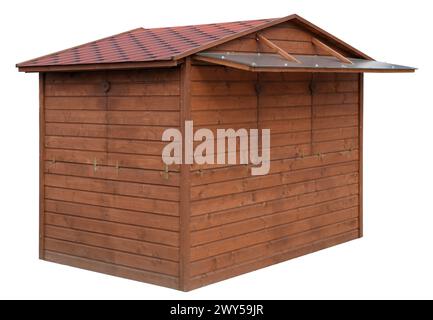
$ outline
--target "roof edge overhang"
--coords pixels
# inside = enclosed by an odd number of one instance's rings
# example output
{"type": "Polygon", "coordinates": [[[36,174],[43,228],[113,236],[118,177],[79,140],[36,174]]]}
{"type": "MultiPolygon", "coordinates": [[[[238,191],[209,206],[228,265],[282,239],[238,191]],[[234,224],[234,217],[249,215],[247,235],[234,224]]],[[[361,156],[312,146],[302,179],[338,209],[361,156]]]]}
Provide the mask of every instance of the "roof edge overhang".
{"type": "Polygon", "coordinates": [[[175,67],[183,61],[175,60],[157,60],[159,61],[139,62],[129,62],[109,63],[87,64],[65,65],[32,66],[20,66],[18,63],[16,66],[20,72],[55,72],[78,71],[87,71],[110,70],[120,70],[133,69],[152,68],[175,67]]]}
{"type": "Polygon", "coordinates": [[[253,72],[306,72],[315,73],[319,72],[346,73],[407,73],[414,72],[416,68],[376,61],[356,58],[347,59],[349,63],[343,63],[333,56],[316,56],[292,55],[296,62],[286,60],[277,54],[263,53],[243,53],[229,52],[225,53],[215,52],[201,52],[193,55],[193,59],[201,62],[219,65],[236,69],[253,72]]]}

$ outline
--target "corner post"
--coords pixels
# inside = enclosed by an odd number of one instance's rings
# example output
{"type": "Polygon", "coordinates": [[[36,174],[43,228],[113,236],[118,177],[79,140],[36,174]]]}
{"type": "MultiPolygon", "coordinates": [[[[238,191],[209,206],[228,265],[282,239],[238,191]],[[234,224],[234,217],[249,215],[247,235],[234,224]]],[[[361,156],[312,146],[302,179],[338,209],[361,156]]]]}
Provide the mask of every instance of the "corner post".
{"type": "MultiPolygon", "coordinates": [[[[180,238],[179,277],[179,289],[185,291],[189,291],[190,275],[190,254],[191,250],[190,233],[190,165],[182,163],[180,169],[180,224],[180,238]]],[[[191,57],[186,57],[180,68],[180,120],[180,126],[182,134],[182,137],[185,137],[185,121],[191,119],[190,101],[191,93],[191,57]]],[[[182,145],[182,159],[185,160],[185,142],[182,145]]]]}
{"type": "Polygon", "coordinates": [[[359,181],[359,238],[363,237],[363,117],[364,83],[364,74],[360,72],[358,81],[359,81],[359,122],[359,181]]]}
{"type": "Polygon", "coordinates": [[[44,171],[45,149],[45,73],[40,72],[39,75],[39,258],[43,260],[45,259],[45,194],[45,185],[44,181],[45,176],[44,171]]]}

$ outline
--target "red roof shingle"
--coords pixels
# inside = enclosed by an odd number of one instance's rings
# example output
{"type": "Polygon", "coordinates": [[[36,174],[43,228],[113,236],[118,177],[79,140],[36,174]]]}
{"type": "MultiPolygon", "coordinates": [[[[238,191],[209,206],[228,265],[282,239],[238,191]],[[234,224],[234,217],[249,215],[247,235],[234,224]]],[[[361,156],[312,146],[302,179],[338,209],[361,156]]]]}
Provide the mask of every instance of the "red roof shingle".
{"type": "Polygon", "coordinates": [[[197,25],[175,27],[155,28],[151,29],[139,28],[61,51],[17,64],[18,67],[50,66],[67,65],[97,64],[108,63],[141,62],[171,60],[173,57],[202,46],[259,26],[277,19],[264,19],[260,20],[255,20],[197,25]]]}

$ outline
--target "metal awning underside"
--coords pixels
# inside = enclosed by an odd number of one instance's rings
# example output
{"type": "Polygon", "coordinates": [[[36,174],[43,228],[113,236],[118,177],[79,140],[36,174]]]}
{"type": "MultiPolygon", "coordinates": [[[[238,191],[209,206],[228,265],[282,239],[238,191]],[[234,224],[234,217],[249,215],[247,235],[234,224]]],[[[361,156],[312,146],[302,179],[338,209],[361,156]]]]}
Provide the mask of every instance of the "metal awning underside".
{"type": "Polygon", "coordinates": [[[200,52],[194,56],[196,60],[217,64],[239,69],[258,72],[383,72],[387,73],[396,72],[414,72],[416,68],[371,60],[347,58],[352,63],[345,63],[332,56],[302,55],[292,55],[298,61],[290,61],[284,58],[280,54],[266,53],[252,53],[230,52],[200,52]]]}

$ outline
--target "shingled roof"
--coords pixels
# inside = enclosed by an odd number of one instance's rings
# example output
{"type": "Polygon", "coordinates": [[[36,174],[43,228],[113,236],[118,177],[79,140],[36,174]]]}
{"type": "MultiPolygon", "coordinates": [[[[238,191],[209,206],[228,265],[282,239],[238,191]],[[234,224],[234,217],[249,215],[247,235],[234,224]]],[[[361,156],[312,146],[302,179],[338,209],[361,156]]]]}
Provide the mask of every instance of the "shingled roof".
{"type": "Polygon", "coordinates": [[[256,20],[220,23],[174,27],[155,28],[151,29],[139,28],[108,37],[24,62],[18,64],[17,67],[67,65],[88,64],[113,63],[157,61],[171,60],[178,55],[203,46],[207,44],[267,23],[276,19],[264,19],[262,20],[256,20]]]}
{"type": "Polygon", "coordinates": [[[353,57],[373,60],[368,56],[297,15],[291,15],[283,18],[276,18],[233,22],[147,29],[139,28],[74,47],[37,58],[17,64],[18,70],[31,72],[48,71],[99,69],[163,66],[177,65],[179,60],[185,57],[247,34],[252,33],[283,22],[292,21],[302,26],[314,34],[326,39],[330,43],[351,53],[353,57]]]}

